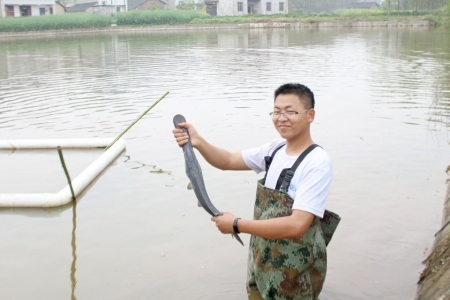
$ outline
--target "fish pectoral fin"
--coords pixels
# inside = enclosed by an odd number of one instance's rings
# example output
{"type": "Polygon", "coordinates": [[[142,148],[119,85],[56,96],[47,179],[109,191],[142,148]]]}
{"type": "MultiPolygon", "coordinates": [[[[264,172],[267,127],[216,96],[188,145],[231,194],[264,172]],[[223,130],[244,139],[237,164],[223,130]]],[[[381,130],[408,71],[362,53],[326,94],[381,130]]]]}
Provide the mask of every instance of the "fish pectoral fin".
{"type": "MultiPolygon", "coordinates": [[[[189,182],[187,186],[188,191],[189,190],[193,190],[193,186],[191,182],[189,182]]],[[[203,207],[200,202],[201,201],[197,201],[198,208],[199,207],[203,207]]]]}

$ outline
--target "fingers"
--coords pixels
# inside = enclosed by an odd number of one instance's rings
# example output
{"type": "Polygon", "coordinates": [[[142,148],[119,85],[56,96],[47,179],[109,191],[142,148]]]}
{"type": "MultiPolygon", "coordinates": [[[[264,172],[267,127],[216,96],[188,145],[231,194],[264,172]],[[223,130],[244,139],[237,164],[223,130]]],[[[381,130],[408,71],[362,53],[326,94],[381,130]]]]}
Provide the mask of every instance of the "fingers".
{"type": "Polygon", "coordinates": [[[175,129],[171,132],[173,133],[175,138],[184,136],[188,136],[188,134],[180,129],[175,129]]]}
{"type": "Polygon", "coordinates": [[[223,215],[215,216],[211,217],[211,221],[215,222],[215,224],[218,229],[221,233],[225,234],[234,233],[232,225],[234,219],[234,215],[231,215],[233,214],[226,212],[222,212],[223,215]]]}
{"type": "Polygon", "coordinates": [[[178,123],[178,128],[172,130],[174,136],[177,142],[180,147],[186,144],[190,138],[194,148],[198,145],[199,136],[193,125],[186,122],[183,123],[178,123]],[[189,134],[184,131],[188,130],[189,134]]]}
{"type": "Polygon", "coordinates": [[[188,138],[184,139],[180,139],[182,138],[178,139],[177,138],[177,142],[180,147],[181,147],[187,143],[189,139],[188,138]]]}
{"type": "Polygon", "coordinates": [[[188,129],[192,126],[191,124],[184,122],[182,123],[178,123],[178,128],[177,128],[178,130],[183,128],[188,129]]]}
{"type": "Polygon", "coordinates": [[[183,134],[174,134],[175,139],[177,143],[180,147],[184,145],[188,142],[189,138],[190,137],[186,134],[182,133],[183,134]]]}
{"type": "Polygon", "coordinates": [[[184,122],[180,123],[178,123],[178,127],[181,128],[187,128],[188,126],[187,127],[188,123],[184,122]]]}
{"type": "Polygon", "coordinates": [[[223,217],[223,214],[229,214],[225,212],[220,212],[220,215],[216,216],[212,216],[211,219],[211,221],[215,222],[219,221],[219,218],[223,217]]]}
{"type": "Polygon", "coordinates": [[[172,131],[177,143],[180,147],[187,143],[189,139],[189,135],[186,132],[181,129],[180,128],[186,128],[186,123],[179,123],[179,128],[173,129],[172,131]]]}
{"type": "Polygon", "coordinates": [[[211,221],[215,222],[215,224],[218,230],[222,233],[224,233],[223,228],[223,226],[221,220],[218,218],[221,218],[221,216],[214,216],[216,217],[211,217],[211,221]]]}

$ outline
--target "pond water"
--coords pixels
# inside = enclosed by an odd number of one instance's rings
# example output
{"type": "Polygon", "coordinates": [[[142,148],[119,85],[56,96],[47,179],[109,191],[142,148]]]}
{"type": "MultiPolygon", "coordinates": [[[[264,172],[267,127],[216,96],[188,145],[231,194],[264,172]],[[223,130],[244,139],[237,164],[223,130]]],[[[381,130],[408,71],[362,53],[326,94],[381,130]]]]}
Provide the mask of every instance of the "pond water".
{"type": "MultiPolygon", "coordinates": [[[[333,161],[334,177],[328,207],[341,215],[342,221],[328,249],[329,264],[327,277],[321,299],[412,299],[427,250],[440,226],[450,155],[450,38],[448,33],[433,29],[377,29],[261,30],[75,35],[52,38],[4,39],[0,40],[0,139],[71,138],[114,138],[167,90],[171,93],[125,135],[127,149],[79,198],[77,204],[51,209],[0,209],[0,299],[246,299],[245,284],[249,236],[242,235],[246,248],[218,232],[206,212],[197,207],[194,193],[188,190],[182,151],[177,147],[171,134],[173,116],[181,112],[210,143],[234,151],[256,147],[278,136],[267,113],[272,109],[274,89],[284,82],[301,82],[312,88],[316,98],[316,119],[312,127],[314,141],[326,149],[333,161]]],[[[0,193],[25,192],[53,192],[66,183],[56,151],[1,151],[0,193]]],[[[257,175],[249,172],[224,172],[213,168],[198,156],[210,197],[217,208],[251,219],[257,175]]],[[[98,156],[100,151],[68,151],[66,161],[73,177],[98,156]]]]}

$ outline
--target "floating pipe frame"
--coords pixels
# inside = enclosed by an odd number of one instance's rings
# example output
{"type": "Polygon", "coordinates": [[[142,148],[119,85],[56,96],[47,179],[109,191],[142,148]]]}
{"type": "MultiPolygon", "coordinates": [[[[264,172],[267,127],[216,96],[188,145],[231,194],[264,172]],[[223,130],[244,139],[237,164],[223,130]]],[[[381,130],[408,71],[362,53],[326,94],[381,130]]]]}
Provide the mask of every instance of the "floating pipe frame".
{"type": "MultiPolygon", "coordinates": [[[[73,148],[71,149],[82,148],[103,148],[109,145],[114,139],[53,139],[31,140],[0,140],[0,149],[8,149],[12,150],[19,149],[55,149],[59,146],[64,149],[73,148]]],[[[72,196],[69,185],[68,185],[57,193],[19,194],[0,194],[0,207],[52,207],[65,205],[72,200],[72,196]]],[[[90,165],[72,181],[72,186],[76,197],[92,183],[96,177],[122,153],[125,149],[125,140],[118,140],[113,146],[103,153],[90,165]]]]}

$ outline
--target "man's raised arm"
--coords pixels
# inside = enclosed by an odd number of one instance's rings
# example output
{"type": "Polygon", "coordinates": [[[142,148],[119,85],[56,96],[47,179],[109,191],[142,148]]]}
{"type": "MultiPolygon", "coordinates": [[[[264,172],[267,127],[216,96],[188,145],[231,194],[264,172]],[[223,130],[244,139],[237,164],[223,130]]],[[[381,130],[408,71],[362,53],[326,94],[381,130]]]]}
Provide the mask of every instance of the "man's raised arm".
{"type": "Polygon", "coordinates": [[[243,160],[241,152],[231,152],[217,147],[207,142],[204,138],[200,136],[192,124],[186,123],[180,123],[177,125],[181,128],[185,128],[189,131],[189,135],[188,135],[180,129],[174,129],[173,132],[175,138],[179,146],[183,146],[187,142],[190,137],[193,147],[197,149],[205,159],[208,163],[217,168],[223,170],[250,170],[243,160]]]}

